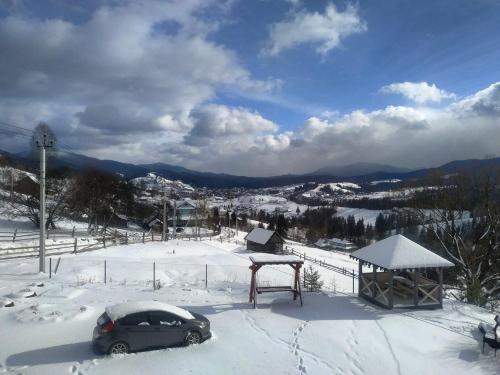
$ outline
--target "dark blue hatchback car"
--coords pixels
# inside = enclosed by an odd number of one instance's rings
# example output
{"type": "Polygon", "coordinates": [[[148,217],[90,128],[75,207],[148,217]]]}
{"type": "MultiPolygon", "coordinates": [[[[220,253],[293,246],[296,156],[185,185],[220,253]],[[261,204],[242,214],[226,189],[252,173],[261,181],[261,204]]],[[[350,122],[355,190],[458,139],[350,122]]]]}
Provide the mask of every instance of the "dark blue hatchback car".
{"type": "Polygon", "coordinates": [[[93,333],[93,347],[96,352],[102,354],[116,354],[174,346],[198,344],[211,337],[209,320],[203,316],[168,304],[156,301],[146,301],[142,302],[128,302],[108,307],[98,320],[93,333]]]}

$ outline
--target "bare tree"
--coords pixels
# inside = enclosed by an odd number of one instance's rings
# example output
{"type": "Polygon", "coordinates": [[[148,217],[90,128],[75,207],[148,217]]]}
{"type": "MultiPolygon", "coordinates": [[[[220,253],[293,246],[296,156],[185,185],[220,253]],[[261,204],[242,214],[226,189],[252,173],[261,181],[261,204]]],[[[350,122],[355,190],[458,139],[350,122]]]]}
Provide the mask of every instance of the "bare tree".
{"type": "Polygon", "coordinates": [[[469,176],[459,175],[452,179],[442,180],[426,193],[426,203],[421,202],[420,214],[425,223],[426,230],[431,233],[443,255],[452,261],[455,265],[456,281],[460,291],[459,298],[464,299],[471,303],[483,306],[489,302],[494,303],[499,300],[500,290],[500,205],[499,198],[498,173],[479,176],[469,176]]]}
{"type": "MultiPolygon", "coordinates": [[[[20,217],[29,219],[35,227],[39,228],[40,224],[39,207],[40,209],[39,192],[39,187],[38,182],[29,177],[25,177],[15,184],[12,196],[4,196],[0,198],[3,202],[4,210],[14,217],[20,217]]],[[[66,201],[69,194],[73,186],[70,180],[63,178],[47,178],[46,189],[46,228],[55,228],[57,223],[66,213],[67,208],[66,201]]]]}

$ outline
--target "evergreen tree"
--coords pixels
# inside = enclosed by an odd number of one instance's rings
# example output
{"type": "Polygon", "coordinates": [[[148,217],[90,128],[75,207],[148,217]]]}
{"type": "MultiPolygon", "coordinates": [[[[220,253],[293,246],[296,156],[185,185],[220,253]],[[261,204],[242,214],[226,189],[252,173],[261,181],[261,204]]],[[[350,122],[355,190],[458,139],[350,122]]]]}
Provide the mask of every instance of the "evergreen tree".
{"type": "Polygon", "coordinates": [[[382,213],[379,213],[379,214],[376,219],[375,226],[375,230],[378,241],[379,240],[383,239],[386,231],[386,219],[382,213]]]}
{"type": "Polygon", "coordinates": [[[305,288],[310,292],[316,292],[321,291],[322,285],[323,287],[324,282],[320,280],[320,276],[318,271],[313,268],[311,264],[307,270],[305,267],[304,272],[305,288]]]}

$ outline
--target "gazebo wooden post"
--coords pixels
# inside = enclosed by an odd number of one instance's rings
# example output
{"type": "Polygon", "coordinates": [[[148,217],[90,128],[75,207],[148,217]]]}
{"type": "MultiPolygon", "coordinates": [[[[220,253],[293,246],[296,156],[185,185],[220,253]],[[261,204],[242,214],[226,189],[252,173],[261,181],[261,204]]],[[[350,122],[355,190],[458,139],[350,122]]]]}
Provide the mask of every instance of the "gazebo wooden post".
{"type": "Polygon", "coordinates": [[[394,303],[394,279],[393,281],[394,272],[393,270],[389,270],[389,306],[392,310],[393,309],[394,303]]]}
{"type": "Polygon", "coordinates": [[[361,296],[363,287],[362,267],[362,263],[363,263],[360,259],[358,262],[358,296],[361,296]]]}
{"type": "Polygon", "coordinates": [[[418,305],[418,273],[417,269],[414,269],[413,291],[414,306],[417,307],[418,305]]]}
{"type": "Polygon", "coordinates": [[[376,296],[376,290],[377,276],[376,265],[372,264],[373,270],[373,276],[372,293],[372,297],[375,298],[376,296]]]}
{"type": "Polygon", "coordinates": [[[438,272],[438,279],[439,285],[438,296],[439,302],[441,309],[443,306],[443,268],[441,267],[440,266],[437,272],[438,272]]]}

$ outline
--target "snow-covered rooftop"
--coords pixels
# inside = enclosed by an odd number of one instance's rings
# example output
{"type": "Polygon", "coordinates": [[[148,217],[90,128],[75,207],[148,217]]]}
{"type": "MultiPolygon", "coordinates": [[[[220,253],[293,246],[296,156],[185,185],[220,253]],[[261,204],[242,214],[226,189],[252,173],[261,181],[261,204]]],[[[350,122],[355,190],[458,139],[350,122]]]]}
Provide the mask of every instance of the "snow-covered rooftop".
{"type": "Polygon", "coordinates": [[[363,248],[352,253],[351,257],[364,261],[389,270],[403,269],[424,268],[451,267],[455,265],[447,260],[416,243],[403,236],[398,234],[385,239],[363,248]]]}
{"type": "Polygon", "coordinates": [[[171,313],[180,317],[187,320],[194,319],[194,316],[188,311],[178,307],[161,302],[157,301],[133,301],[131,302],[126,302],[106,307],[106,312],[110,319],[114,321],[121,318],[133,313],[148,311],[163,311],[171,313]]]}
{"type": "Polygon", "coordinates": [[[299,263],[303,263],[303,260],[302,260],[296,256],[290,255],[285,255],[265,254],[256,254],[249,256],[252,263],[263,263],[284,264],[288,264],[292,262],[299,263]]]}
{"type": "Polygon", "coordinates": [[[245,238],[245,239],[262,245],[266,244],[275,232],[266,229],[260,228],[254,228],[245,238]]]}

